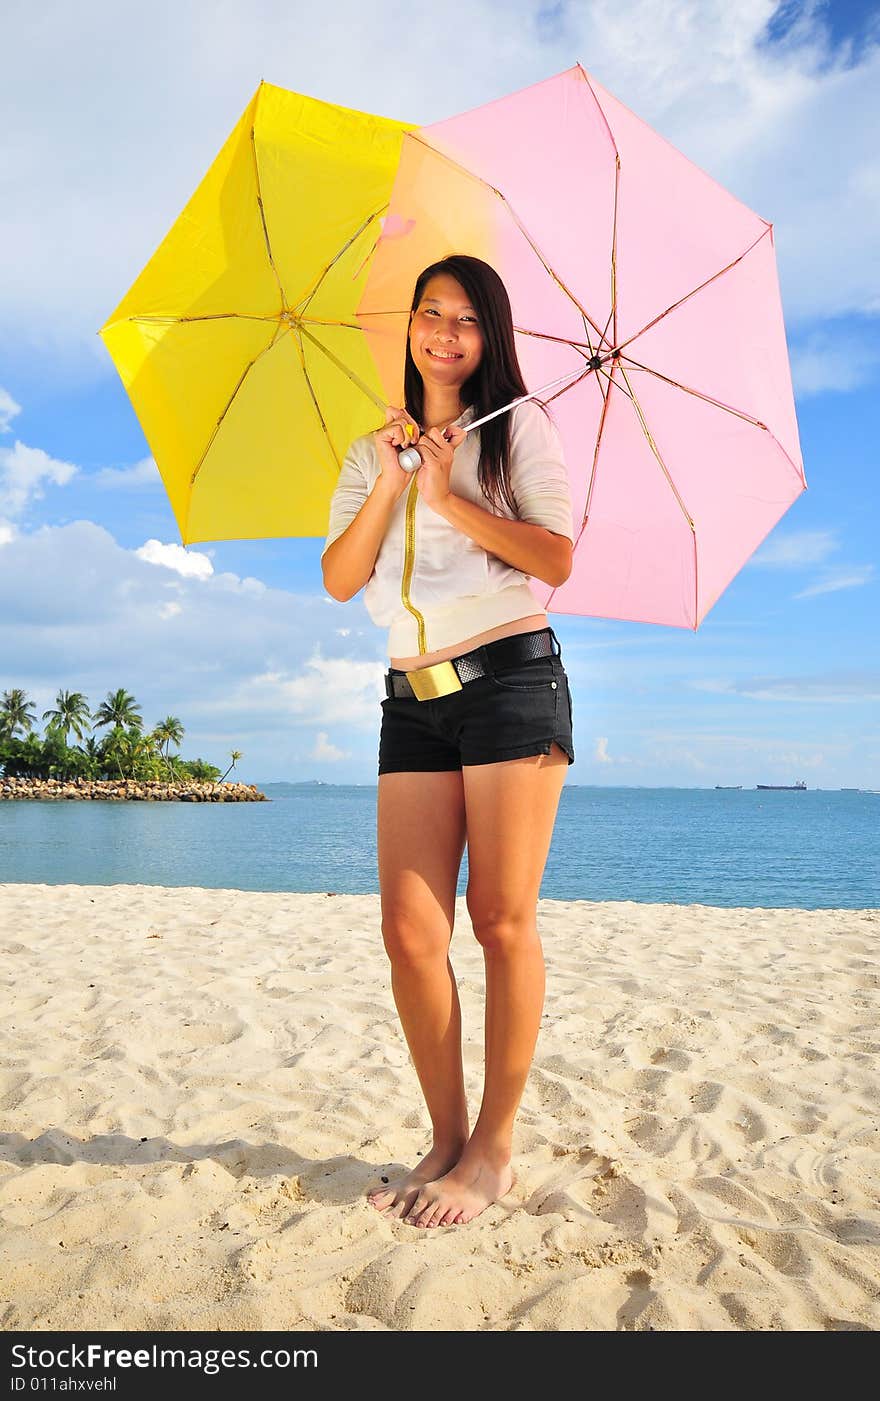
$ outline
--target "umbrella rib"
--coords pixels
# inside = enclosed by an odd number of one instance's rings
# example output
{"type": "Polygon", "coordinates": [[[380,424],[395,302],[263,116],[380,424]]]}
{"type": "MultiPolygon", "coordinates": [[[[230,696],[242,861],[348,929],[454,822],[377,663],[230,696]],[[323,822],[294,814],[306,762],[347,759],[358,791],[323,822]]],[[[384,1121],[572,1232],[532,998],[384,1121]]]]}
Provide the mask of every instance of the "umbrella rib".
{"type": "Polygon", "coordinates": [[[613,382],[608,372],[603,371],[600,366],[600,374],[596,377],[595,381],[599,389],[604,403],[607,398],[610,387],[613,382]],[[602,376],[608,379],[609,383],[608,390],[602,385],[602,376]]]}
{"type": "Polygon", "coordinates": [[[625,395],[625,397],[631,398],[630,392],[612,379],[613,369],[611,374],[600,367],[599,373],[609,381],[609,389],[613,385],[617,390],[625,395]]]}
{"type": "Polygon", "coordinates": [[[609,373],[599,366],[594,377],[595,382],[598,388],[603,401],[603,406],[608,392],[601,382],[601,378],[610,379],[609,373]]]}
{"type": "Polygon", "coordinates": [[[765,431],[777,445],[794,470],[799,480],[803,480],[801,472],[783,445],[776,437],[767,425],[744,412],[722,402],[709,395],[674,380],[651,367],[641,364],[626,356],[628,363],[664,381],[669,384],[695,396],[765,431]]]}
{"type": "Polygon", "coordinates": [[[642,427],[643,432],[667,480],[692,531],[695,532],[695,524],[688,511],[663,460],[658,448],[649,429],[637,397],[624,368],[621,363],[620,369],[627,386],[642,427]]]}
{"type": "Polygon", "coordinates": [[[576,306],[584,319],[592,325],[597,334],[601,334],[596,324],[581,305],[577,298],[564,283],[546,260],[504,194],[481,176],[469,170],[444,152],[440,151],[411,131],[404,134],[404,140],[410,139],[421,145],[435,157],[454,167],[468,178],[481,184],[501,200],[545,269],[572,303],[576,306]]]}
{"type": "Polygon", "coordinates": [[[517,333],[557,343],[568,345],[582,353],[584,349],[589,350],[592,356],[594,352],[589,340],[585,343],[578,342],[568,337],[554,336],[549,333],[531,330],[527,328],[515,325],[514,329],[517,333]]]}
{"type": "MultiPolygon", "coordinates": [[[[220,427],[242,384],[252,368],[276,343],[279,338],[280,326],[276,326],[272,339],[248,364],[243,371],[231,393],[220,415],[204,448],[197,464],[191,475],[189,486],[193,486],[220,427]]],[[[192,497],[191,491],[187,506],[187,515],[185,525],[188,534],[189,516],[192,497]]]]}
{"type": "MultiPolygon", "coordinates": [[[[567,345],[583,356],[585,347],[580,342],[574,341],[569,338],[552,336],[548,333],[533,331],[514,325],[515,332],[556,343],[567,345]]],[[[548,403],[559,394],[567,392],[574,385],[569,385],[543,402],[548,403]]],[[[598,380],[597,381],[604,401],[605,392],[598,380]]],[[[572,384],[578,384],[583,376],[579,376],[572,384]]],[[[592,347],[588,341],[586,347],[593,354],[592,347]]]]}
{"type": "MultiPolygon", "coordinates": [[[[615,143],[615,177],[611,267],[611,311],[609,315],[609,320],[613,319],[613,344],[617,346],[618,328],[617,305],[617,246],[618,224],[618,200],[621,166],[619,154],[616,150],[615,143]]],[[[608,323],[606,323],[605,332],[607,333],[608,323]]]]}
{"type": "Polygon", "coordinates": [[[311,335],[305,326],[301,324],[300,329],[305,336],[380,409],[384,413],[386,406],[382,399],[358,376],[315,337],[311,335]]]}
{"type": "MultiPolygon", "coordinates": [[[[602,441],[610,397],[610,392],[605,395],[596,442],[591,470],[591,474],[581,527],[582,532],[585,527],[588,519],[591,500],[598,462],[599,453],[602,441]]],[[[609,391],[611,386],[614,366],[612,364],[612,371],[609,377],[609,391]]]]}
{"type": "Polygon", "coordinates": [[[610,124],[602,106],[582,65],[578,61],[577,66],[600,115],[615,154],[615,178],[611,261],[611,310],[602,338],[604,342],[612,318],[614,323],[613,344],[617,346],[618,331],[617,308],[617,257],[618,205],[621,164],[619,152],[610,124]]]}
{"type": "Polygon", "coordinates": [[[616,301],[612,306],[612,307],[602,333],[602,340],[606,345],[608,344],[607,337],[608,328],[613,318],[615,322],[615,336],[616,334],[616,301]]]}
{"type": "MultiPolygon", "coordinates": [[[[323,281],[331,269],[369,225],[381,215],[383,211],[388,209],[387,202],[365,218],[361,224],[320,273],[313,287],[301,300],[293,310],[298,317],[302,315],[309,303],[317,294],[323,281]]],[[[371,248],[354,277],[356,277],[373,251],[371,248]]],[[[378,237],[373,248],[378,244],[378,237]]]]}
{"type": "Polygon", "coordinates": [[[577,62],[577,66],[589,90],[594,102],[603,122],[610,141],[614,149],[616,158],[619,160],[619,154],[614,136],[607,118],[604,111],[598,99],[587,74],[580,62],[577,62]]]}
{"type": "Polygon", "coordinates": [[[198,322],[216,319],[225,319],[236,318],[262,321],[277,320],[276,314],[262,315],[254,313],[232,312],[223,313],[207,313],[199,315],[183,315],[179,316],[165,315],[136,314],[123,319],[130,321],[164,324],[178,324],[186,322],[198,322]]]}
{"type": "MultiPolygon", "coordinates": [[[[573,544],[573,557],[576,552],[584,535],[589,517],[590,506],[595,480],[600,449],[602,444],[610,397],[610,393],[605,393],[603,397],[603,403],[591,467],[591,471],[584,511],[576,539],[573,544]]],[[[546,607],[550,605],[560,585],[554,587],[548,598],[546,607]]],[[[612,375],[615,364],[612,364],[612,375]]]]}
{"type": "Polygon", "coordinates": [[[496,191],[529,244],[547,271],[561,289],[578,309],[583,317],[585,323],[589,323],[600,338],[600,342],[604,341],[603,333],[574,295],[563,282],[545,258],[518,216],[509,201],[500,192],[496,191]]]}
{"type": "Polygon", "coordinates": [[[332,318],[302,317],[297,316],[297,321],[306,322],[311,325],[318,326],[333,326],[356,330],[360,331],[362,328],[356,323],[338,320],[332,318]]]}
{"type": "Polygon", "coordinates": [[[651,367],[636,361],[631,356],[624,356],[627,363],[648,373],[664,381],[669,384],[706,401],[749,422],[769,432],[767,425],[744,412],[722,402],[709,395],[675,380],[651,367]]]}
{"type": "Polygon", "coordinates": [[[307,369],[303,347],[299,338],[294,337],[300,359],[302,372],[308,388],[325,437],[338,469],[341,469],[341,463],[331,438],[307,369]]]}
{"type": "Polygon", "coordinates": [[[740,262],[766,235],[772,226],[768,224],[749,247],[730,263],[707,279],[659,314],[617,347],[618,351],[640,336],[670,313],[712,282],[723,275],[740,262]]]}
{"type": "MultiPolygon", "coordinates": [[[[254,320],[261,322],[278,320],[277,313],[265,314],[234,312],[225,313],[208,313],[196,316],[133,315],[125,319],[129,321],[138,321],[165,324],[179,324],[185,322],[198,322],[216,319],[225,319],[234,318],[254,320]]],[[[360,330],[360,326],[356,323],[326,318],[308,317],[309,323],[315,325],[331,325],[360,330]]],[[[389,314],[409,314],[407,313],[391,313],[389,314]]],[[[384,315],[388,313],[375,313],[384,315]]]]}
{"type": "Polygon", "coordinates": [[[259,162],[255,142],[255,125],[252,121],[250,135],[256,185],[257,200],[264,236],[267,256],[277,283],[282,306],[286,306],[286,297],[279,273],[274,260],[266,219],[262,196],[259,162]]]}
{"type": "Polygon", "coordinates": [[[629,389],[645,436],[691,529],[694,555],[694,609],[695,631],[699,621],[699,603],[698,558],[695,524],[688,511],[669,473],[651,434],[640,405],[622,364],[618,361],[624,379],[629,389]]]}

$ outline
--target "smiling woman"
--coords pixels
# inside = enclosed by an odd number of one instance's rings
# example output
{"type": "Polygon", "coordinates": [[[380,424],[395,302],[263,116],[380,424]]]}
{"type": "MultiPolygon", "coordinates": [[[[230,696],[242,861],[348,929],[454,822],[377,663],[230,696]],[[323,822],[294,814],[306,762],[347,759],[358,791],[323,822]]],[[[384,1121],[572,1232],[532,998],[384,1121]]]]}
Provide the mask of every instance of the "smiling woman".
{"type": "Polygon", "coordinates": [[[410,671],[450,660],[460,651],[548,625],[529,584],[531,577],[559,586],[570,574],[574,534],[568,474],[559,433],[544,406],[529,400],[467,432],[468,423],[527,394],[517,360],[509,300],[501,278],[485,262],[460,255],[429,266],[418,278],[412,297],[404,367],[405,409],[390,409],[386,427],[353,442],[344,461],[332,502],[327,539],[322,556],[325,586],[332,596],[345,602],[366,585],[364,601],[374,623],[389,626],[388,649],[392,667],[410,671]],[[408,431],[428,460],[411,476],[399,467],[397,449],[409,442],[408,431]]]}
{"type": "MultiPolygon", "coordinates": [[[[449,274],[434,277],[428,285],[431,295],[422,295],[419,305],[411,314],[410,345],[414,361],[423,373],[425,367],[425,358],[451,365],[462,360],[469,375],[475,371],[482,358],[483,336],[477,317],[470,303],[461,299],[461,287],[449,274]]],[[[435,403],[443,421],[458,415],[458,376],[446,386],[442,381],[435,386],[435,403]]],[[[425,422],[427,428],[435,425],[425,422]]]]}
{"type": "Polygon", "coordinates": [[[458,254],[424,268],[414,287],[406,342],[403,408],[389,407],[386,424],[350,445],[334,495],[323,567],[327,589],[344,601],[366,583],[365,602],[375,622],[391,624],[379,744],[378,853],[383,942],[391,963],[393,993],[433,1128],[433,1147],[411,1171],[368,1195],[373,1208],[421,1227],[465,1223],[510,1191],[512,1127],[533,1055],[543,1004],[545,966],[536,924],[537,899],[565,775],[573,759],[571,698],[558,640],[529,587],[530,576],[562,583],[570,570],[574,534],[567,473],[558,432],[543,407],[529,400],[484,422],[486,415],[528,395],[516,357],[510,299],[498,273],[480,259],[458,254]],[[471,1134],[463,1078],[459,994],[448,956],[464,842],[469,850],[468,912],[484,954],[487,980],[486,1069],[482,1107],[471,1134]],[[411,474],[401,466],[397,451],[412,439],[420,463],[411,474]]]}

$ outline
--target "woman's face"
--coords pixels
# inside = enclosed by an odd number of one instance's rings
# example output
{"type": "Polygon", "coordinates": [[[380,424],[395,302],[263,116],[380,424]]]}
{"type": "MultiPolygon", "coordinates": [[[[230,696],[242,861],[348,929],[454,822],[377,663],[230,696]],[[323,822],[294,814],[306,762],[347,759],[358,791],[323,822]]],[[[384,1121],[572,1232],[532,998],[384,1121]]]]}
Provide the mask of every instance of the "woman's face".
{"type": "Polygon", "coordinates": [[[480,364],[483,348],[483,337],[475,309],[470,305],[464,289],[450,274],[437,274],[425,286],[419,304],[411,314],[410,333],[411,354],[424,382],[440,387],[459,387],[472,375],[480,364]]]}

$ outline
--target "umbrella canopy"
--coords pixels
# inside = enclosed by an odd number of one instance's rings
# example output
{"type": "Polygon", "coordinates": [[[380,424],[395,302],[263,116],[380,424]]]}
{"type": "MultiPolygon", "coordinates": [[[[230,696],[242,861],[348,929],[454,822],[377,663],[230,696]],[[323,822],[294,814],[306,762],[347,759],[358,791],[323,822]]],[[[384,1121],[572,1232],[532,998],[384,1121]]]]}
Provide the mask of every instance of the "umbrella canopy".
{"type": "Polygon", "coordinates": [[[357,311],[389,401],[400,402],[411,291],[422,268],[454,252],[480,257],[497,269],[510,295],[519,361],[529,390],[570,373],[572,381],[549,396],[565,447],[576,526],[573,572],[561,587],[530,581],[538,603],[554,612],[696,627],[764,537],[805,487],[770,223],[755,214],[619,102],[579,65],[552,78],[462,115],[407,133],[388,210],[402,236],[377,246],[357,311]]]}
{"type": "Polygon", "coordinates": [[[335,106],[262,82],[187,206],[99,333],[116,365],[159,469],[184,543],[213,540],[325,534],[330,499],[348,443],[383,421],[382,385],[354,312],[363,289],[370,254],[380,237],[393,238],[394,224],[384,219],[406,124],[335,106]]]}

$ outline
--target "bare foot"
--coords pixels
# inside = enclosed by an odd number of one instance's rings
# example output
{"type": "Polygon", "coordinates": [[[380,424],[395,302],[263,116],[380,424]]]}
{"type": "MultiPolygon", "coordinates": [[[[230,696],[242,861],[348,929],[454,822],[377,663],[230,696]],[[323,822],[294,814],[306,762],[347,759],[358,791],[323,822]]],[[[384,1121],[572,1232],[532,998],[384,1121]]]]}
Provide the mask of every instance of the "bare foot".
{"type": "Polygon", "coordinates": [[[474,1156],[469,1159],[462,1156],[454,1168],[442,1176],[425,1183],[405,1217],[408,1223],[422,1227],[434,1227],[441,1225],[463,1224],[471,1220],[492,1203],[507,1194],[517,1180],[509,1163],[498,1163],[474,1156]]]}
{"type": "Polygon", "coordinates": [[[425,1184],[447,1172],[459,1160],[467,1139],[452,1149],[434,1146],[428,1152],[410,1172],[388,1184],[370,1190],[366,1196],[371,1205],[388,1217],[399,1218],[405,1215],[413,1204],[420,1190],[425,1184]]]}

